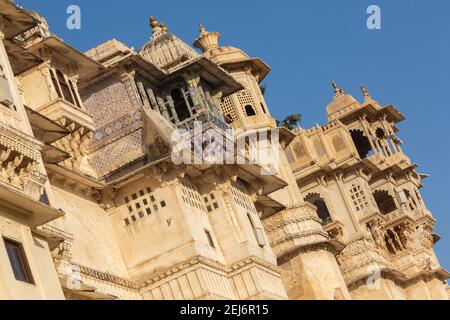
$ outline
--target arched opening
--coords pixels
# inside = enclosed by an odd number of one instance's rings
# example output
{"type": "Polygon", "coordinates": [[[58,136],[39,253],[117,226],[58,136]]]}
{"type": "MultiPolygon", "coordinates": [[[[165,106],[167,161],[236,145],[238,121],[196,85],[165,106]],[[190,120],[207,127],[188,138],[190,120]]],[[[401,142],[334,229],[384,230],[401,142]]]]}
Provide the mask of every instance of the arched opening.
{"type": "Polygon", "coordinates": [[[388,144],[386,135],[385,131],[381,128],[377,128],[375,132],[375,134],[378,139],[378,143],[379,147],[383,149],[386,155],[389,156],[391,155],[390,147],[388,144]]]}
{"type": "Polygon", "coordinates": [[[386,139],[386,135],[384,130],[381,128],[377,128],[375,132],[376,135],[378,139],[386,139]]]}
{"type": "Polygon", "coordinates": [[[255,108],[254,110],[253,106],[249,105],[246,105],[244,108],[247,116],[254,116],[256,115],[255,108]]]}
{"type": "Polygon", "coordinates": [[[305,197],[304,201],[308,202],[316,206],[317,210],[317,212],[316,210],[318,216],[322,221],[322,225],[327,225],[331,223],[332,219],[328,209],[325,202],[323,198],[321,198],[319,194],[315,193],[314,194],[310,194],[305,197]]]}
{"type": "Polygon", "coordinates": [[[385,215],[396,210],[397,208],[396,204],[393,198],[388,192],[383,190],[384,191],[375,191],[373,194],[374,197],[381,214],[385,215]]]}
{"type": "Polygon", "coordinates": [[[171,96],[174,104],[174,108],[177,114],[178,118],[180,122],[185,120],[189,118],[191,116],[189,110],[189,109],[183,96],[180,90],[180,89],[177,88],[173,90],[172,89],[171,96]]]}
{"type": "Polygon", "coordinates": [[[361,159],[364,159],[373,154],[373,151],[370,144],[369,140],[364,134],[361,130],[356,129],[350,131],[352,139],[356,148],[361,159]]]}

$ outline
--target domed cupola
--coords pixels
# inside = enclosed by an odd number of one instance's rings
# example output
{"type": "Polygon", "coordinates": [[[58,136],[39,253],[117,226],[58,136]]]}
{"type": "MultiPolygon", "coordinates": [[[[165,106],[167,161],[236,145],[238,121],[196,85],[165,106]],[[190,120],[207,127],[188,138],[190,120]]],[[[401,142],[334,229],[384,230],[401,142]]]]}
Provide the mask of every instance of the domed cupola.
{"type": "Polygon", "coordinates": [[[168,32],[168,28],[162,23],[158,25],[158,21],[152,17],[150,19],[150,24],[153,30],[152,36],[149,42],[145,44],[139,52],[142,57],[153,64],[161,68],[169,71],[182,63],[193,59],[199,56],[197,52],[191,47],[173,34],[168,32]]]}

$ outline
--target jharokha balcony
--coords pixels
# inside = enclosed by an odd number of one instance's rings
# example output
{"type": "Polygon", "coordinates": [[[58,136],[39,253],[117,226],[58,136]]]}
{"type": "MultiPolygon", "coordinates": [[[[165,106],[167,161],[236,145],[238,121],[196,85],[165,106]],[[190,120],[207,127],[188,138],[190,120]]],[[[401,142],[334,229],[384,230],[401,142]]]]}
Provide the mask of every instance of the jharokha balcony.
{"type": "Polygon", "coordinates": [[[52,120],[62,123],[63,119],[66,122],[73,122],[92,131],[94,128],[92,116],[88,113],[80,108],[70,103],[63,99],[59,98],[38,108],[36,111],[42,114],[52,120]]]}

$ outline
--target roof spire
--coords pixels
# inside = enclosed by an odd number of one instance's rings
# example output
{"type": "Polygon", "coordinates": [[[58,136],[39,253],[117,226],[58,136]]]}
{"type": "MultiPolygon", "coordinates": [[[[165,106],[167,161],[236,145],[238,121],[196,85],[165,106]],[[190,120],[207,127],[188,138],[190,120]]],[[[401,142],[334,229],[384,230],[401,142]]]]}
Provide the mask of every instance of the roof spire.
{"type": "Polygon", "coordinates": [[[168,28],[167,27],[164,23],[160,22],[152,16],[151,18],[150,16],[150,25],[153,30],[152,37],[152,39],[156,38],[165,33],[168,32],[168,28]]]}
{"type": "Polygon", "coordinates": [[[158,26],[158,21],[152,16],[151,16],[149,21],[150,25],[153,28],[151,29],[156,29],[158,26]]]}
{"type": "Polygon", "coordinates": [[[343,89],[337,86],[336,81],[333,81],[332,84],[332,86],[334,90],[335,96],[338,97],[344,95],[345,95],[345,93],[343,89]]]}
{"type": "Polygon", "coordinates": [[[361,84],[360,87],[362,93],[363,93],[365,101],[366,100],[370,100],[371,98],[371,97],[368,91],[365,87],[365,86],[361,84]]]}
{"type": "Polygon", "coordinates": [[[220,38],[220,34],[217,32],[211,32],[207,31],[205,27],[200,22],[199,27],[199,35],[197,39],[196,39],[193,46],[205,52],[218,47],[218,41],[220,38]]]}

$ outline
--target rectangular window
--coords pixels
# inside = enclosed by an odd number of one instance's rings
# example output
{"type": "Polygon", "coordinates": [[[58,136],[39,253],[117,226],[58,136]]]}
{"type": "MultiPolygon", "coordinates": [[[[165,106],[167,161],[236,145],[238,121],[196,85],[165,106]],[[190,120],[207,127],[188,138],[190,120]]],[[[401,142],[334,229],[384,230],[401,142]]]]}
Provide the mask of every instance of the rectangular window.
{"type": "Polygon", "coordinates": [[[69,80],[70,89],[71,89],[73,96],[74,97],[76,106],[78,106],[80,109],[82,106],[82,104],[80,100],[78,95],[77,94],[77,90],[76,92],[75,86],[72,81],[69,80]]]}
{"type": "Polygon", "coordinates": [[[211,234],[208,230],[205,229],[205,233],[209,243],[211,247],[215,248],[215,247],[211,234]]]}
{"type": "Polygon", "coordinates": [[[266,244],[264,236],[264,232],[262,228],[258,227],[256,227],[250,214],[248,213],[247,212],[247,216],[249,220],[250,224],[252,228],[257,242],[260,247],[264,247],[266,244]]]}
{"type": "Polygon", "coordinates": [[[34,280],[25,253],[23,246],[21,243],[5,238],[3,238],[6,249],[13,271],[16,280],[24,282],[31,284],[34,284],[34,280]]]}
{"type": "Polygon", "coordinates": [[[50,74],[53,85],[57,93],[58,97],[64,99],[64,97],[62,93],[59,85],[56,79],[54,72],[51,70],[50,69],[50,74]]]}
{"type": "Polygon", "coordinates": [[[61,90],[63,94],[64,99],[69,102],[75,105],[75,103],[71,92],[64,75],[60,70],[56,70],[57,77],[61,90]]]}

